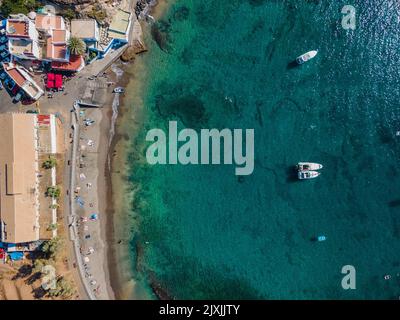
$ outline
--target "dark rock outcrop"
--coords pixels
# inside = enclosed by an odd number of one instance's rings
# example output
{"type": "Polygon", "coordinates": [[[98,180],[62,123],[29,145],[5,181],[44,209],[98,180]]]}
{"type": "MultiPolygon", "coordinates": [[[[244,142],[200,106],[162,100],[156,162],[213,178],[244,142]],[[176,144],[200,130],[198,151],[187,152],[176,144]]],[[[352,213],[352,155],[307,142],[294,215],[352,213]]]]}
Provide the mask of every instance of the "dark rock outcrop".
{"type": "Polygon", "coordinates": [[[143,52],[147,51],[147,49],[144,44],[137,40],[133,42],[133,44],[128,47],[124,52],[121,57],[121,59],[123,62],[127,62],[134,61],[135,59],[136,54],[139,54],[143,52]]]}
{"type": "Polygon", "coordinates": [[[92,4],[96,3],[96,0],[51,0],[49,1],[59,5],[66,5],[71,6],[75,5],[88,4],[92,4]]]}

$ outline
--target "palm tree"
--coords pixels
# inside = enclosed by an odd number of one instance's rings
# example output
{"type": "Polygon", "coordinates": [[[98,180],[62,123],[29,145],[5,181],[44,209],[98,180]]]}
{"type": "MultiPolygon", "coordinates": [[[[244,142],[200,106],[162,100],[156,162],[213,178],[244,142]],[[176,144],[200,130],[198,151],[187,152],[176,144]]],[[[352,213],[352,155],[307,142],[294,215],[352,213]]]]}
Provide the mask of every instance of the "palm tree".
{"type": "Polygon", "coordinates": [[[84,42],[80,39],[76,37],[71,37],[68,42],[68,48],[69,50],[72,55],[82,55],[84,54],[86,50],[86,46],[84,42]]]}

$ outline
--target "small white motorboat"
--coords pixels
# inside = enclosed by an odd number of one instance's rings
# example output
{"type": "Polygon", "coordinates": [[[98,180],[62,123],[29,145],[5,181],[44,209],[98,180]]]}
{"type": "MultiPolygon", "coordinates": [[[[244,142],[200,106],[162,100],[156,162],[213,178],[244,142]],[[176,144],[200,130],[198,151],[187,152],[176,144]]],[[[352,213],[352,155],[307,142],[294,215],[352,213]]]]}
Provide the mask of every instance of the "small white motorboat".
{"type": "Polygon", "coordinates": [[[319,172],[315,171],[299,171],[298,174],[298,179],[303,180],[308,179],[312,179],[317,177],[321,174],[319,172]]]}
{"type": "Polygon", "coordinates": [[[113,92],[116,93],[124,93],[125,91],[125,89],[121,87],[118,87],[114,89],[113,92]]]}
{"type": "Polygon", "coordinates": [[[297,169],[300,171],[307,171],[312,170],[312,171],[321,169],[324,167],[321,164],[308,162],[299,162],[297,165],[297,169]]]}
{"type": "Polygon", "coordinates": [[[316,56],[318,52],[317,50],[312,50],[296,58],[296,62],[299,64],[302,64],[310,60],[316,56]]]}

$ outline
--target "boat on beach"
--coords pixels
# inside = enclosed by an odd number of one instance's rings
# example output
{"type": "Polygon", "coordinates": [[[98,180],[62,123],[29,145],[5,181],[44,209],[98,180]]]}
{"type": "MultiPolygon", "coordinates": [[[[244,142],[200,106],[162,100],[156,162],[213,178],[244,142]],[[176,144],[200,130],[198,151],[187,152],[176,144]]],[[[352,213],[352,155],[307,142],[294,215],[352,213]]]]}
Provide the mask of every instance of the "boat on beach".
{"type": "Polygon", "coordinates": [[[321,164],[308,162],[299,162],[297,165],[297,169],[300,171],[306,171],[311,170],[313,171],[318,170],[323,168],[323,166],[321,164]]]}
{"type": "Polygon", "coordinates": [[[296,58],[296,62],[299,64],[302,64],[312,59],[317,55],[318,51],[317,50],[314,50],[307,52],[296,58]]]}
{"type": "Polygon", "coordinates": [[[315,171],[298,171],[298,179],[302,180],[311,179],[318,177],[320,174],[319,172],[315,171]]]}

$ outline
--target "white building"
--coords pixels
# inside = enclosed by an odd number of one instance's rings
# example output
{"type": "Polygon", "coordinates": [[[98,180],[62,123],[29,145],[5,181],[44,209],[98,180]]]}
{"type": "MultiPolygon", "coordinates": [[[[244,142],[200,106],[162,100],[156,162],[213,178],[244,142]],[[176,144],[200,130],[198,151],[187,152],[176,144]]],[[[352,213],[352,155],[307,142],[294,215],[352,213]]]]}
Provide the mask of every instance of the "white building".
{"type": "Polygon", "coordinates": [[[25,92],[27,96],[34,100],[38,100],[44,93],[40,87],[33,79],[29,74],[27,70],[21,66],[11,63],[3,63],[3,69],[7,74],[16,84],[20,88],[25,92]]]}
{"type": "Polygon", "coordinates": [[[35,25],[29,18],[22,14],[16,15],[11,15],[6,24],[6,35],[9,41],[8,40],[9,51],[11,55],[21,59],[26,59],[37,60],[41,58],[40,47],[38,42],[39,40],[39,35],[36,29],[35,25]]]}

